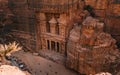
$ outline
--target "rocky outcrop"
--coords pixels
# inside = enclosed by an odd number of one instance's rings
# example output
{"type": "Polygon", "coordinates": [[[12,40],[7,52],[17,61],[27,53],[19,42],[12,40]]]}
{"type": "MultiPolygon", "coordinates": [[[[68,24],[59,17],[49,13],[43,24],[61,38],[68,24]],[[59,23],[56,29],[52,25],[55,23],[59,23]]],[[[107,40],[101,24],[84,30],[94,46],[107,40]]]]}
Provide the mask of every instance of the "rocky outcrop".
{"type": "Polygon", "coordinates": [[[115,71],[117,68],[120,62],[120,53],[115,44],[116,42],[111,36],[110,34],[103,32],[104,23],[101,22],[97,19],[95,19],[91,17],[87,17],[83,22],[82,25],[77,25],[71,30],[68,43],[67,46],[68,50],[67,51],[67,61],[66,65],[70,68],[75,70],[83,74],[87,74],[87,75],[91,74],[95,75],[96,73],[105,72],[115,73],[115,71]]]}
{"type": "Polygon", "coordinates": [[[31,75],[29,73],[21,71],[20,69],[14,66],[5,65],[1,65],[3,66],[0,66],[0,75],[31,75]]]}
{"type": "Polygon", "coordinates": [[[107,72],[102,72],[94,75],[113,75],[107,72]]]}

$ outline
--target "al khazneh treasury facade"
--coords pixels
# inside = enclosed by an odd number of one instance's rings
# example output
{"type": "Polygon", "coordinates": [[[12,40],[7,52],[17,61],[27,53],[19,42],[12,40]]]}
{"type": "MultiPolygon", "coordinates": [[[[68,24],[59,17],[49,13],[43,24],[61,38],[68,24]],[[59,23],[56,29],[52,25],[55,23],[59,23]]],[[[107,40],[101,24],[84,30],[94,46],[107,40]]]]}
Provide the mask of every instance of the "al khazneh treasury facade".
{"type": "Polygon", "coordinates": [[[62,54],[65,54],[66,52],[66,42],[67,42],[66,40],[68,36],[68,30],[69,28],[68,23],[73,16],[73,15],[72,11],[79,8],[77,5],[78,3],[79,5],[79,1],[76,0],[72,1],[73,0],[66,1],[68,0],[60,1],[55,0],[51,1],[47,0],[45,1],[43,0],[44,3],[43,3],[42,9],[41,7],[40,11],[38,11],[36,15],[37,17],[38,22],[37,25],[37,41],[40,41],[36,44],[38,44],[38,48],[44,50],[52,50],[58,52],[62,54]],[[73,10],[69,10],[71,9],[69,8],[73,9],[73,10]],[[45,2],[46,5],[44,5],[45,2]],[[47,5],[48,3],[48,7],[47,5]]]}

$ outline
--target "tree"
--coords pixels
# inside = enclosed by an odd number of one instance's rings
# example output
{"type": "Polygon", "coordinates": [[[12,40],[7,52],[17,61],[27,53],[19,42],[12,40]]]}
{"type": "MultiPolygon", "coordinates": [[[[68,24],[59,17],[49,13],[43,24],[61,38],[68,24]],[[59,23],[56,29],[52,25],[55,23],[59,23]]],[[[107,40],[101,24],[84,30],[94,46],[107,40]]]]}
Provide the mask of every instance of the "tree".
{"type": "Polygon", "coordinates": [[[8,63],[7,62],[6,58],[4,57],[12,55],[10,54],[17,51],[18,51],[22,49],[22,47],[20,47],[18,43],[14,42],[12,43],[7,44],[9,45],[5,44],[0,44],[0,54],[1,62],[4,64],[8,63]]]}

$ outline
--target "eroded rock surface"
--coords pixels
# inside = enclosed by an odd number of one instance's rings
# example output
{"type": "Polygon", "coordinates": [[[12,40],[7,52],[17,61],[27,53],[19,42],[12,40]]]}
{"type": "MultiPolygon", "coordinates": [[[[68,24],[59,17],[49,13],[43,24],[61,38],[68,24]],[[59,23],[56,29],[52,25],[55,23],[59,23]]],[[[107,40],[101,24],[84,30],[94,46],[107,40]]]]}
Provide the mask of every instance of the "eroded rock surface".
{"type": "Polygon", "coordinates": [[[7,65],[4,65],[0,66],[0,75],[31,75],[29,74],[26,72],[26,73],[22,71],[18,68],[14,66],[7,65]]]}
{"type": "Polygon", "coordinates": [[[115,69],[116,71],[120,61],[120,53],[115,44],[116,42],[111,36],[110,34],[103,32],[104,23],[101,22],[97,19],[91,17],[87,17],[83,22],[82,25],[77,25],[71,30],[68,43],[67,46],[68,47],[67,54],[68,55],[67,59],[67,63],[66,65],[70,68],[75,70],[83,74],[87,74],[87,75],[91,74],[95,75],[97,73],[102,72],[106,72],[115,73],[115,69]]]}

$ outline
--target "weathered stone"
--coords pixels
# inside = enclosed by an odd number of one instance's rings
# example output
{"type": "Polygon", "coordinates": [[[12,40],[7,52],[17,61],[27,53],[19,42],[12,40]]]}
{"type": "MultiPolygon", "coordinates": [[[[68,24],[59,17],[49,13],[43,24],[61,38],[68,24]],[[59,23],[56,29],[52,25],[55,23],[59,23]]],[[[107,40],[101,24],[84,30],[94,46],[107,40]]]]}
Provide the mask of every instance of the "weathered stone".
{"type": "Polygon", "coordinates": [[[22,71],[18,68],[14,66],[5,65],[1,65],[3,66],[0,66],[0,74],[5,75],[30,75],[28,72],[24,72],[22,71]]]}
{"type": "Polygon", "coordinates": [[[115,66],[116,64],[117,66],[120,61],[118,61],[120,58],[120,54],[118,49],[117,48],[115,44],[116,42],[111,36],[110,34],[103,32],[103,29],[104,23],[103,23],[98,20],[91,17],[87,17],[83,22],[82,25],[78,26],[73,26],[75,27],[71,30],[69,40],[67,45],[68,49],[67,52],[68,58],[67,56],[67,61],[66,65],[70,68],[71,68],[81,73],[89,75],[89,74],[93,74],[93,75],[100,72],[107,72],[105,71],[111,72],[110,70],[114,68],[115,69],[116,69],[115,66]],[[113,65],[111,67],[111,64],[115,64],[113,65]]]}
{"type": "MultiPolygon", "coordinates": [[[[35,48],[38,50],[43,49],[41,50],[46,50],[46,49],[64,54],[64,56],[67,52],[68,57],[67,65],[71,68],[75,69],[76,70],[81,73],[91,74],[95,74],[96,72],[107,71],[111,64],[118,63],[120,63],[117,61],[120,61],[119,57],[120,57],[119,51],[115,45],[116,41],[108,34],[103,32],[103,29],[112,34],[118,40],[120,39],[119,36],[120,29],[119,23],[120,25],[120,17],[119,19],[120,13],[120,8],[119,10],[120,5],[118,0],[51,0],[53,1],[47,0],[40,0],[42,1],[36,0],[21,0],[23,1],[17,0],[8,0],[10,7],[15,14],[17,22],[16,22],[14,28],[15,26],[16,33],[13,33],[16,37],[21,39],[20,41],[26,48],[30,50],[30,49],[35,50],[35,48]],[[93,15],[96,15],[94,17],[101,19],[99,20],[89,17],[86,18],[86,16],[91,15],[90,12],[91,10],[93,15]],[[82,10],[88,5],[88,9],[84,11],[82,10]],[[100,22],[101,21],[105,22],[106,26],[104,28],[104,23],[100,22]],[[36,20],[37,18],[37,22],[32,20],[36,20]],[[68,49],[68,50],[66,53],[66,49],[68,49]]],[[[0,0],[0,2],[2,1],[4,0],[0,0]]],[[[11,37],[14,38],[15,40],[15,37],[11,37]]],[[[34,54],[37,55],[39,54],[34,54]]]]}
{"type": "Polygon", "coordinates": [[[94,75],[113,75],[111,73],[107,72],[103,72],[99,73],[94,75]]]}

